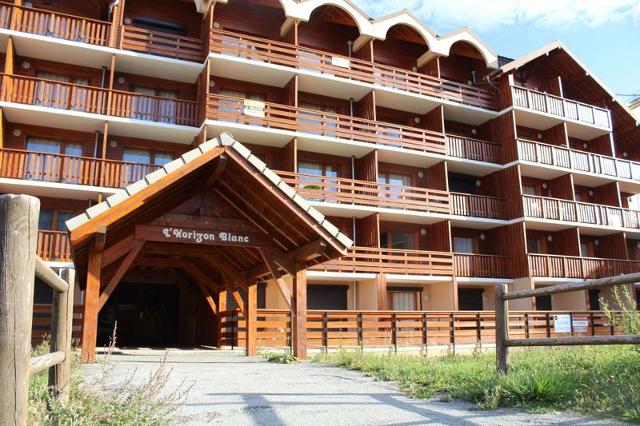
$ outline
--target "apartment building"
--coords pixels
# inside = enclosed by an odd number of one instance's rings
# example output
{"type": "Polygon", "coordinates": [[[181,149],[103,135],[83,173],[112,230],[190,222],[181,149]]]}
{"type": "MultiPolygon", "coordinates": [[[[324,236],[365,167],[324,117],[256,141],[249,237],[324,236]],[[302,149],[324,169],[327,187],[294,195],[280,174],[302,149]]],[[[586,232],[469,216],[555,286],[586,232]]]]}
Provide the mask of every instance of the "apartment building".
{"type": "MultiPolygon", "coordinates": [[[[628,200],[640,191],[640,127],[630,111],[567,49],[556,42],[515,61],[501,57],[467,28],[438,37],[406,10],[372,20],[348,0],[325,1],[263,0],[122,0],[116,1],[20,0],[0,4],[0,42],[2,50],[0,193],[29,193],[42,199],[38,253],[54,267],[74,267],[65,222],[225,131],[230,133],[354,243],[346,255],[307,266],[307,308],[327,310],[452,311],[492,310],[495,285],[506,284],[513,289],[533,288],[554,283],[640,271],[640,214],[628,200]]],[[[184,289],[193,277],[145,257],[134,257],[98,316],[97,340],[103,343],[116,321],[121,324],[119,342],[135,344],[179,343],[189,325],[177,319],[188,314],[191,324],[207,321],[206,303],[184,289]]],[[[513,303],[520,310],[600,310],[599,298],[611,295],[589,291],[513,303]]],[[[284,287],[292,288],[292,277],[258,283],[257,308],[287,309],[284,287]]],[[[46,304],[49,296],[38,287],[35,302],[46,304]]],[[[244,302],[230,294],[224,305],[235,306],[244,302]]],[[[233,257],[219,262],[233,264],[233,257]]]]}

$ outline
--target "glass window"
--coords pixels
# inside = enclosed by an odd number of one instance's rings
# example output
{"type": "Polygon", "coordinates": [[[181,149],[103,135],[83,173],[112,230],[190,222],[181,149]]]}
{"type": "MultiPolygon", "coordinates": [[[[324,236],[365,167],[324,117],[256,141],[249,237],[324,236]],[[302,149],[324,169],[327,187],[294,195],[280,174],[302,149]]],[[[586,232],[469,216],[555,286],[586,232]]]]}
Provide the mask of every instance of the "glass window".
{"type": "Polygon", "coordinates": [[[388,294],[388,304],[390,309],[397,311],[413,311],[420,310],[420,291],[390,291],[388,294]]]}
{"type": "Polygon", "coordinates": [[[161,166],[173,160],[173,156],[171,153],[157,152],[155,153],[154,154],[154,159],[153,164],[157,166],[161,166]]]}
{"type": "Polygon", "coordinates": [[[581,242],[580,245],[580,252],[582,257],[590,257],[589,252],[589,248],[588,243],[584,242],[581,242]]]}
{"type": "Polygon", "coordinates": [[[151,151],[141,149],[125,148],[123,154],[123,161],[137,163],[150,164],[151,160],[151,151]]]}
{"type": "Polygon", "coordinates": [[[473,239],[468,237],[460,237],[454,236],[454,252],[459,253],[474,253],[473,246],[473,239]]]}
{"type": "Polygon", "coordinates": [[[70,156],[82,156],[83,152],[82,145],[80,144],[66,144],[64,147],[64,154],[70,156]]]}
{"type": "Polygon", "coordinates": [[[60,231],[66,231],[67,229],[65,222],[70,219],[74,217],[76,215],[72,212],[66,211],[58,211],[57,214],[56,226],[55,230],[60,231]]]}
{"type": "Polygon", "coordinates": [[[529,237],[528,239],[527,237],[527,249],[528,253],[537,254],[535,253],[540,253],[540,243],[538,239],[529,237]]]}
{"type": "Polygon", "coordinates": [[[61,157],[52,154],[61,154],[61,141],[39,138],[28,138],[27,140],[27,150],[34,152],[27,155],[23,178],[31,180],[52,181],[57,181],[60,179],[61,157]]]}
{"type": "Polygon", "coordinates": [[[383,172],[378,174],[378,183],[383,184],[379,186],[383,193],[382,195],[391,198],[399,198],[401,193],[403,192],[403,186],[411,186],[411,176],[407,175],[398,174],[392,173],[385,173],[383,172]]]}
{"type": "Polygon", "coordinates": [[[414,248],[414,237],[413,233],[407,232],[381,232],[380,239],[381,247],[384,248],[411,250],[414,248]]]}
{"type": "Polygon", "coordinates": [[[534,186],[527,185],[523,185],[523,194],[528,195],[536,195],[536,191],[534,186]]]}
{"type": "Polygon", "coordinates": [[[39,219],[38,228],[42,230],[51,230],[52,226],[53,211],[48,209],[41,209],[40,212],[39,219]]]}
{"type": "Polygon", "coordinates": [[[27,137],[27,150],[46,153],[57,154],[61,154],[61,147],[62,143],[60,141],[51,139],[37,138],[27,137]]]}

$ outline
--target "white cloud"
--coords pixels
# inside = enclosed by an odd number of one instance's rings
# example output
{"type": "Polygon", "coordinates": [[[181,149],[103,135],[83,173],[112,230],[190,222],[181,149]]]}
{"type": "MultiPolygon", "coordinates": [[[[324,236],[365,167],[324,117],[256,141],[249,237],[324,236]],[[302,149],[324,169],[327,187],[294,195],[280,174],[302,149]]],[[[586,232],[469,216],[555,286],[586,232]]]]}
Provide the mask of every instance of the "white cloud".
{"type": "Polygon", "coordinates": [[[558,29],[580,25],[594,28],[627,19],[640,23],[640,0],[407,0],[403,1],[393,0],[357,0],[355,1],[373,17],[379,17],[398,10],[398,8],[407,8],[419,17],[425,24],[436,29],[451,30],[464,25],[479,31],[487,31],[507,25],[515,25],[521,23],[533,24],[542,28],[558,29]]]}

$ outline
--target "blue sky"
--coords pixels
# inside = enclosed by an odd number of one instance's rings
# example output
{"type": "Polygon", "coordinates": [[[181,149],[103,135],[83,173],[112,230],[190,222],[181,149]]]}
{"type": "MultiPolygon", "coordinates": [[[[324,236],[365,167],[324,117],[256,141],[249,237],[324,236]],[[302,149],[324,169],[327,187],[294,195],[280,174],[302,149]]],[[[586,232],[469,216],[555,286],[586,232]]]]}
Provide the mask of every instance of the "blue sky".
{"type": "MultiPolygon", "coordinates": [[[[556,40],[560,40],[575,54],[613,91],[620,94],[640,94],[640,0],[354,0],[356,4],[374,18],[405,8],[411,11],[436,33],[443,34],[467,25],[500,55],[516,58],[556,40]]],[[[620,98],[629,102],[632,98],[620,98]]]]}

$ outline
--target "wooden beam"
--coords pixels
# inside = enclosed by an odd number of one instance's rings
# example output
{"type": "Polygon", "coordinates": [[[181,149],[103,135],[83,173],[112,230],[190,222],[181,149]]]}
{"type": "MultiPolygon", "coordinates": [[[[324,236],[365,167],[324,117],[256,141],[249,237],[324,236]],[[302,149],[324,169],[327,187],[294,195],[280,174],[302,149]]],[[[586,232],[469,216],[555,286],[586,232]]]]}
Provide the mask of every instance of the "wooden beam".
{"type": "Polygon", "coordinates": [[[293,355],[299,359],[305,359],[307,354],[306,322],[307,316],[307,278],[305,269],[300,269],[293,277],[293,297],[291,311],[291,322],[293,355]]]}
{"type": "Polygon", "coordinates": [[[377,304],[379,310],[388,310],[387,301],[387,286],[386,275],[381,273],[376,275],[377,304]]]}
{"type": "Polygon", "coordinates": [[[204,287],[216,292],[220,291],[221,286],[212,277],[201,270],[199,266],[192,261],[188,261],[184,260],[182,268],[200,285],[203,285],[204,287]]]}
{"type": "Polygon", "coordinates": [[[231,293],[234,300],[238,306],[239,310],[240,310],[246,318],[245,305],[244,301],[237,288],[233,289],[231,293]]]}
{"type": "Polygon", "coordinates": [[[126,273],[130,268],[144,245],[144,242],[140,241],[135,241],[129,252],[123,260],[114,275],[99,296],[98,308],[98,312],[100,311],[126,273]]]}
{"type": "Polygon", "coordinates": [[[201,229],[213,229],[231,231],[240,231],[259,232],[255,226],[243,219],[235,218],[229,218],[209,216],[200,216],[181,214],[166,214],[150,222],[151,225],[163,226],[182,227],[201,229]]]}
{"type": "Polygon", "coordinates": [[[296,262],[300,263],[308,261],[316,258],[324,254],[327,248],[327,244],[323,239],[319,239],[291,251],[284,256],[286,257],[295,259],[296,262]]]}
{"type": "Polygon", "coordinates": [[[264,250],[259,250],[264,263],[267,267],[272,276],[273,276],[278,287],[287,304],[287,307],[291,308],[291,292],[288,287],[285,281],[278,275],[277,267],[269,256],[264,250]]]}
{"type": "Polygon", "coordinates": [[[352,48],[353,53],[357,52],[364,46],[372,40],[373,40],[373,38],[369,36],[360,34],[354,42],[352,48]]]}
{"type": "Polygon", "coordinates": [[[280,28],[280,34],[281,38],[283,38],[287,35],[289,31],[294,25],[296,21],[294,18],[287,17],[283,23],[280,28]]]}
{"type": "Polygon", "coordinates": [[[84,296],[83,329],[82,327],[82,361],[86,363],[94,363],[96,358],[97,322],[99,307],[100,285],[100,279],[102,260],[102,252],[96,250],[96,245],[94,241],[90,243],[88,258],[86,285],[84,296]]]}
{"type": "Polygon", "coordinates": [[[252,284],[247,287],[247,302],[245,306],[245,312],[246,348],[246,356],[256,356],[257,338],[257,284],[252,284]]]}
{"type": "Polygon", "coordinates": [[[429,50],[418,58],[416,64],[417,67],[420,68],[439,56],[441,56],[440,55],[430,50],[429,50]]]}
{"type": "Polygon", "coordinates": [[[132,246],[134,240],[133,235],[129,235],[119,241],[108,248],[104,250],[102,258],[102,268],[104,268],[123,256],[129,252],[132,246]]]}
{"type": "Polygon", "coordinates": [[[223,172],[226,166],[227,162],[227,156],[224,154],[220,154],[215,168],[213,172],[208,178],[205,183],[205,187],[209,187],[213,185],[223,172]]]}
{"type": "Polygon", "coordinates": [[[104,246],[106,241],[106,233],[107,229],[105,225],[100,225],[97,229],[95,237],[95,249],[97,252],[101,252],[104,250],[104,246]]]}

